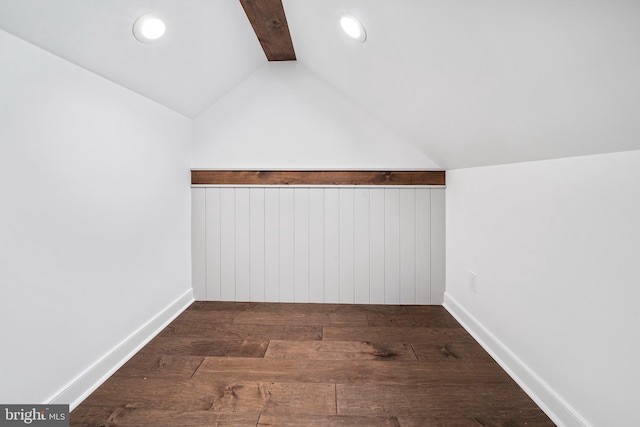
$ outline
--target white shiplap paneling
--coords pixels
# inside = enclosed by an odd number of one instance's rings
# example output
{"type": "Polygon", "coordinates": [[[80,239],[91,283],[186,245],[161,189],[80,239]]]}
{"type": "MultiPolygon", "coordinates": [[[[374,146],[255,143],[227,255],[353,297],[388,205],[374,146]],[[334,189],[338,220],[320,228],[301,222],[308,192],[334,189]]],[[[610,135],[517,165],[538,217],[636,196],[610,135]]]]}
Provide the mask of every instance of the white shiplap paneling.
{"type": "Polygon", "coordinates": [[[340,262],[339,239],[339,189],[327,189],[323,189],[324,193],[324,239],[323,243],[324,249],[324,302],[331,303],[339,303],[339,274],[340,262]]]}
{"type": "Polygon", "coordinates": [[[400,215],[399,224],[399,236],[400,246],[399,250],[400,268],[400,304],[416,304],[416,242],[418,234],[416,226],[416,207],[415,205],[416,193],[415,189],[401,189],[399,196],[399,211],[400,215]]]}
{"type": "Polygon", "coordinates": [[[339,303],[354,303],[355,298],[354,294],[355,290],[354,274],[355,264],[354,254],[355,238],[354,199],[354,188],[342,188],[338,190],[339,194],[339,224],[338,228],[339,232],[339,303]]]}
{"type": "Polygon", "coordinates": [[[235,274],[236,281],[235,292],[235,300],[246,301],[250,300],[251,290],[251,278],[250,271],[251,267],[250,218],[251,211],[250,200],[250,188],[238,188],[235,192],[235,274]]]}
{"type": "Polygon", "coordinates": [[[400,190],[395,188],[383,190],[385,194],[384,223],[384,267],[385,271],[384,278],[384,303],[389,304],[400,304],[400,211],[399,198],[400,190]]]}
{"type": "MultiPolygon", "coordinates": [[[[434,304],[438,303],[431,298],[431,225],[432,217],[437,213],[431,212],[431,192],[416,191],[415,197],[416,233],[416,250],[415,254],[416,264],[416,304],[434,304]]],[[[444,264],[444,239],[439,243],[443,246],[435,249],[442,251],[443,255],[440,261],[444,264]]],[[[444,206],[439,207],[444,209],[444,206]]]]}
{"type": "Polygon", "coordinates": [[[370,304],[370,201],[370,189],[366,188],[356,188],[354,191],[354,217],[358,219],[354,221],[354,296],[356,304],[370,304]]]}
{"type": "Polygon", "coordinates": [[[265,192],[264,188],[250,188],[250,286],[250,301],[262,302],[265,301],[265,192]]]}
{"type": "Polygon", "coordinates": [[[280,226],[279,231],[279,261],[280,265],[279,274],[280,291],[279,302],[295,302],[294,278],[295,276],[294,267],[295,258],[294,251],[294,244],[295,240],[294,231],[294,218],[295,214],[294,207],[294,188],[283,188],[279,190],[279,222],[280,226]]]}
{"type": "Polygon", "coordinates": [[[221,188],[210,188],[205,190],[205,219],[206,250],[206,270],[205,274],[206,278],[205,289],[206,300],[221,300],[221,218],[220,214],[221,208],[221,202],[220,198],[221,188]]]}
{"type": "Polygon", "coordinates": [[[370,220],[369,237],[369,253],[370,257],[369,261],[370,269],[370,287],[369,292],[371,304],[385,304],[385,194],[385,190],[381,188],[372,188],[370,191],[370,201],[369,216],[370,220]]]}
{"type": "MultiPolygon", "coordinates": [[[[280,244],[280,220],[279,216],[280,200],[280,190],[277,188],[265,188],[265,195],[264,209],[265,221],[265,227],[264,231],[265,239],[264,247],[265,257],[265,284],[264,301],[280,302],[280,264],[279,260],[280,244]]],[[[228,286],[234,286],[231,282],[228,286]]]]}
{"type": "Polygon", "coordinates": [[[295,187],[193,187],[193,278],[194,292],[198,299],[209,300],[380,304],[441,304],[444,291],[444,189],[415,187],[295,187]]]}
{"type": "Polygon", "coordinates": [[[194,298],[197,300],[206,300],[206,235],[205,231],[206,223],[206,208],[205,191],[192,191],[192,208],[191,212],[192,232],[191,240],[192,262],[192,284],[194,291],[194,298]]]}
{"type": "MultiPolygon", "coordinates": [[[[241,190],[243,189],[225,188],[220,189],[220,224],[213,224],[220,228],[220,239],[219,243],[220,247],[220,297],[222,301],[235,301],[238,284],[236,281],[236,253],[235,249],[237,244],[235,229],[235,198],[236,190],[241,190]],[[233,283],[233,287],[228,285],[233,283]]],[[[215,246],[217,242],[211,242],[215,246]]]]}
{"type": "Polygon", "coordinates": [[[309,191],[309,293],[309,302],[318,303],[324,302],[324,245],[317,242],[324,242],[324,189],[320,188],[310,188],[309,191]]]}
{"type": "Polygon", "coordinates": [[[433,189],[431,192],[431,237],[430,241],[431,247],[431,267],[430,271],[431,277],[431,296],[430,300],[432,304],[444,304],[445,278],[445,189],[433,189]]]}
{"type": "Polygon", "coordinates": [[[310,218],[309,203],[309,188],[296,188],[294,191],[294,261],[295,268],[294,275],[294,294],[296,302],[305,302],[310,301],[309,296],[309,284],[310,280],[309,273],[309,266],[310,260],[309,256],[310,250],[309,222],[310,218]]]}

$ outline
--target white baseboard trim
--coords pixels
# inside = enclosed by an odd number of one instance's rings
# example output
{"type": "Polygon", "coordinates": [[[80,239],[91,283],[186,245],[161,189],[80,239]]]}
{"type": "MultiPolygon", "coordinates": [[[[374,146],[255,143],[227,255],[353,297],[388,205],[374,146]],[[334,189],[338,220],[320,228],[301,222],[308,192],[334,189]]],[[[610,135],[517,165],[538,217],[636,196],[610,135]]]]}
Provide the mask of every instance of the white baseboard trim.
{"type": "Polygon", "coordinates": [[[516,382],[552,420],[557,425],[563,427],[592,427],[589,423],[582,417],[503,343],[486,328],[449,294],[445,292],[445,300],[443,305],[452,315],[516,382]]]}
{"type": "Polygon", "coordinates": [[[48,401],[52,404],[70,404],[70,411],[76,408],[80,403],[94,391],[137,352],[189,306],[194,301],[193,290],[191,288],[116,346],[103,357],[73,380],[58,393],[48,401]]]}

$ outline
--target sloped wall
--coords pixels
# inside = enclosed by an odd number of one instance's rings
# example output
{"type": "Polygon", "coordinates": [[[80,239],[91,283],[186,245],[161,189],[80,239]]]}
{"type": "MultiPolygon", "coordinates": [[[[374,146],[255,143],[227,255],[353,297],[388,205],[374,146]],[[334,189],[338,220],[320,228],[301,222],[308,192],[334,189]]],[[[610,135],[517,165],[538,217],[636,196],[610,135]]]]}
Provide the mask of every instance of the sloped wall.
{"type": "Polygon", "coordinates": [[[447,175],[446,211],[447,259],[445,304],[505,365],[524,387],[538,397],[538,403],[556,415],[556,422],[568,426],[624,426],[637,424],[637,391],[640,375],[637,364],[640,359],[640,344],[636,337],[640,327],[638,265],[640,250],[640,150],[609,154],[449,171],[447,175]],[[470,290],[470,271],[477,273],[477,293],[470,290]]]}
{"type": "Polygon", "coordinates": [[[295,62],[266,64],[194,120],[193,168],[288,169],[439,169],[438,165],[405,142],[388,128],[377,121],[302,65],[295,62]]]}
{"type": "Polygon", "coordinates": [[[143,341],[191,299],[189,223],[189,159],[191,122],[178,114],[12,36],[0,30],[0,281],[2,293],[0,300],[0,403],[75,403],[143,341]]]}

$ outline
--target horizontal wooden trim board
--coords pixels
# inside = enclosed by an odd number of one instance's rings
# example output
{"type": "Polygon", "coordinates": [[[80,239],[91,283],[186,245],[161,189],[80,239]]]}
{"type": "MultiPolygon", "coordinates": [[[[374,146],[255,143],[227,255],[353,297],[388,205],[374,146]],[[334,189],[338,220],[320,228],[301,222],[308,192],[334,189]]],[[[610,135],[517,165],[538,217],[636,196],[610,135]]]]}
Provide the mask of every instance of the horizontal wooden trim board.
{"type": "Polygon", "coordinates": [[[348,171],[344,170],[338,171],[324,170],[320,171],[284,170],[275,171],[247,170],[192,170],[191,175],[191,184],[196,185],[445,185],[445,171],[348,171]]]}

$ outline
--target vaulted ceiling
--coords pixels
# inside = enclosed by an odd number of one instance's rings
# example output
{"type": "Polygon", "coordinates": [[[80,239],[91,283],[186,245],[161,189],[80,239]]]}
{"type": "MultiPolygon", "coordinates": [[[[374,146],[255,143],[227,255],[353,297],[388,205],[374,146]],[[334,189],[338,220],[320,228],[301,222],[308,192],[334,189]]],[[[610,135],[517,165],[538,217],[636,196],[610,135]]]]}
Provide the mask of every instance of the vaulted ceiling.
{"type": "MultiPolygon", "coordinates": [[[[298,61],[410,144],[446,168],[453,168],[640,149],[640,2],[627,0],[445,0],[282,0],[298,61]],[[347,11],[358,17],[367,28],[368,40],[362,44],[347,40],[337,27],[337,13],[347,11]]],[[[197,116],[268,62],[239,0],[0,0],[0,28],[63,58],[192,118],[197,116]],[[168,26],[166,37],[161,43],[144,46],[131,36],[131,25],[138,16],[151,11],[163,18],[168,26]]]]}

